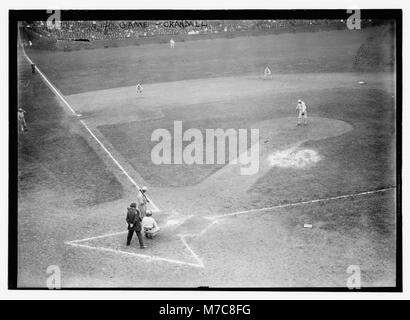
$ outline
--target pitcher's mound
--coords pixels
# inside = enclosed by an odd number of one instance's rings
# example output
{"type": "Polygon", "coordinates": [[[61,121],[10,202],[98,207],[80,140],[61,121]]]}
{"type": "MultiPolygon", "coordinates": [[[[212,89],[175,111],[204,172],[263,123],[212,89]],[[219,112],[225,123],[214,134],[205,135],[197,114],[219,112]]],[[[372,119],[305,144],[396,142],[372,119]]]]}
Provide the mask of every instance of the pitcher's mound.
{"type": "Polygon", "coordinates": [[[264,121],[260,127],[261,137],[264,142],[261,154],[268,153],[268,162],[270,166],[275,167],[301,169],[309,167],[319,162],[322,158],[316,150],[304,148],[302,146],[304,142],[314,140],[321,140],[326,138],[339,136],[353,129],[351,125],[343,121],[339,120],[317,117],[310,117],[308,121],[307,125],[296,126],[296,118],[286,118],[274,119],[270,121],[264,121]]]}

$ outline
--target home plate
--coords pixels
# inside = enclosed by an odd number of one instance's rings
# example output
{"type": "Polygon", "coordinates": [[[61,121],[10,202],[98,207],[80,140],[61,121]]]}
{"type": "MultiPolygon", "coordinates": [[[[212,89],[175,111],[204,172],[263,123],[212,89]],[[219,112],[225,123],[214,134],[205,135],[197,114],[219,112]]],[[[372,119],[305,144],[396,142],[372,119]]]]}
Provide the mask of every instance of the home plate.
{"type": "Polygon", "coordinates": [[[184,223],[184,222],[192,217],[192,215],[188,215],[180,214],[179,212],[175,211],[172,212],[172,213],[167,216],[166,217],[166,221],[164,224],[164,226],[169,227],[176,227],[184,223]]]}

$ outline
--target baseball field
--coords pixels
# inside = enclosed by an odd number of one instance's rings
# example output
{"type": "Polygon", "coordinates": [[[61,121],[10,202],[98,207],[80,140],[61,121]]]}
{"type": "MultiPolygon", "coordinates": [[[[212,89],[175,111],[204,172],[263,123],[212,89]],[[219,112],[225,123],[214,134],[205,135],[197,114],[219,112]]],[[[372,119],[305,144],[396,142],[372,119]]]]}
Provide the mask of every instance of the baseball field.
{"type": "Polygon", "coordinates": [[[395,74],[390,72],[356,72],[353,62],[358,49],[373,34],[380,32],[380,27],[351,31],[347,30],[179,42],[171,50],[168,44],[160,44],[63,52],[28,50],[19,53],[19,106],[27,111],[26,118],[29,130],[18,136],[18,283],[19,287],[47,287],[47,268],[51,265],[60,267],[62,287],[245,287],[346,287],[349,266],[359,266],[362,287],[396,286],[396,91],[395,74]],[[175,121],[181,121],[183,129],[259,129],[259,171],[252,175],[239,175],[240,164],[154,164],[150,153],[157,143],[150,138],[156,129],[165,129],[173,133],[175,121]],[[136,189],[147,185],[153,214],[162,231],[154,240],[146,239],[147,248],[141,251],[135,238],[130,247],[126,246],[126,207],[136,199],[136,189]],[[296,102],[302,98],[308,106],[308,126],[296,126],[296,102]],[[268,64],[273,73],[272,79],[263,79],[263,70],[268,64]],[[135,86],[138,82],[143,85],[143,95],[136,95],[135,86]],[[30,60],[38,67],[36,74],[31,73],[30,60]]]}

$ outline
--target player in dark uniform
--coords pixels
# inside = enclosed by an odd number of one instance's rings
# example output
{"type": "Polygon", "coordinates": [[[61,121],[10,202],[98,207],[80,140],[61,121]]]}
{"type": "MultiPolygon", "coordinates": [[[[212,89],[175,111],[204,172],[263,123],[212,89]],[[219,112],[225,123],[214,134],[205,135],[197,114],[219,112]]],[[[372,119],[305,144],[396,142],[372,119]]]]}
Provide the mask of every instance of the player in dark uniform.
{"type": "Polygon", "coordinates": [[[127,245],[128,247],[130,245],[134,232],[136,233],[139,241],[140,247],[142,249],[146,248],[145,244],[144,246],[143,238],[141,232],[142,229],[141,224],[141,219],[139,210],[137,208],[136,203],[131,203],[130,207],[128,208],[127,209],[127,213],[126,220],[128,224],[128,228],[127,245]]]}

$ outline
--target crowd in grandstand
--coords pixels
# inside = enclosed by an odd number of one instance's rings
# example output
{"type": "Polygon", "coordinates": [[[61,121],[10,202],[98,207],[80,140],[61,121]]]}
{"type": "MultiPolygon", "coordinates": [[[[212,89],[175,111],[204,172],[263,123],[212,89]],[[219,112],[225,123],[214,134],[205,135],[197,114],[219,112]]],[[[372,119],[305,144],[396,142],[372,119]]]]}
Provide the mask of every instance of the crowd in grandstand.
{"type": "Polygon", "coordinates": [[[187,21],[182,21],[63,21],[55,23],[40,21],[27,22],[26,27],[45,37],[64,40],[95,40],[110,39],[133,38],[146,37],[164,34],[199,34],[229,32],[235,32],[257,30],[265,30],[289,28],[302,25],[311,25],[338,24],[343,23],[343,20],[215,20],[187,21]]]}

